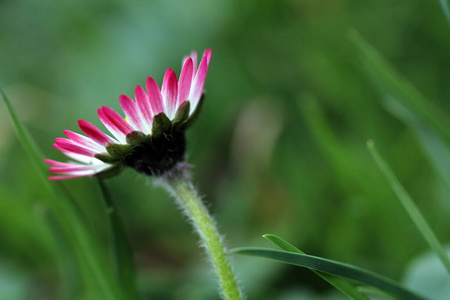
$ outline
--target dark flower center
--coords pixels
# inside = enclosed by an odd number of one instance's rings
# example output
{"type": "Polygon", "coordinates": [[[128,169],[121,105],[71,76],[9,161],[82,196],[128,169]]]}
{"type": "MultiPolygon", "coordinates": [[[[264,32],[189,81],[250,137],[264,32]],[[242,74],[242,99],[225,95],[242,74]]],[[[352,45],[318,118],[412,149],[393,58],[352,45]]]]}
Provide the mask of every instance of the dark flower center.
{"type": "Polygon", "coordinates": [[[183,161],[186,148],[186,140],[184,131],[178,131],[180,132],[169,133],[165,133],[159,137],[150,141],[141,143],[134,145],[131,152],[123,158],[123,163],[141,173],[152,176],[156,175],[157,176],[161,175],[173,168],[177,163],[183,161]]]}

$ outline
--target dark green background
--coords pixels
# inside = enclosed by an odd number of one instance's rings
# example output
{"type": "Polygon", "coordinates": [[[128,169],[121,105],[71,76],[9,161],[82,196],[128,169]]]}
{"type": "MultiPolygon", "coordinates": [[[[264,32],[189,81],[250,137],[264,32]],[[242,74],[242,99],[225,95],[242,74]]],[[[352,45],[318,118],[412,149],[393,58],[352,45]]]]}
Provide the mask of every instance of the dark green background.
{"type": "MultiPolygon", "coordinates": [[[[354,28],[436,105],[445,112],[449,110],[450,29],[438,1],[285,0],[281,1],[100,1],[1,0],[0,5],[0,83],[46,157],[59,160],[65,159],[52,145],[55,137],[61,137],[64,128],[79,132],[76,121],[83,118],[101,127],[95,109],[104,105],[120,111],[119,94],[133,96],[135,85],[144,85],[147,76],[152,76],[160,85],[166,68],[171,67],[179,74],[182,57],[194,49],[213,48],[213,54],[206,84],[206,100],[200,117],[188,133],[187,161],[194,165],[194,178],[230,248],[244,246],[271,246],[260,237],[266,233],[278,234],[307,253],[358,265],[400,281],[409,261],[428,248],[397,200],[366,150],[366,140],[371,138],[413,197],[441,241],[447,242],[450,230],[448,189],[435,173],[412,132],[380,105],[380,93],[367,75],[348,34],[354,28]]],[[[126,223],[139,273],[140,290],[145,299],[216,299],[215,285],[204,254],[197,247],[197,238],[172,201],[162,189],[154,187],[151,179],[128,170],[107,183],[126,223]]],[[[45,195],[35,172],[20,145],[2,104],[0,115],[0,299],[57,299],[62,284],[55,241],[46,224],[51,219],[42,199],[45,195]]],[[[313,293],[329,293],[331,288],[310,271],[252,257],[233,257],[236,272],[249,299],[316,299],[313,293]]],[[[106,230],[98,186],[94,180],[83,178],[64,182],[79,203],[98,242],[106,247],[106,230]]]]}

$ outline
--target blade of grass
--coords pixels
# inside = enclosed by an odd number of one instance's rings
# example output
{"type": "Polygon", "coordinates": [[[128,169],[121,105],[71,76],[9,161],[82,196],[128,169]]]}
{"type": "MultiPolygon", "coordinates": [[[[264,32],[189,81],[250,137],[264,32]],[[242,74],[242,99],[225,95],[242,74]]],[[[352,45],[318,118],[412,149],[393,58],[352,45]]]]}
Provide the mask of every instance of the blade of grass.
{"type": "Polygon", "coordinates": [[[135,269],[130,244],[125,229],[124,225],[117,210],[111,195],[104,182],[101,178],[96,178],[100,187],[104,201],[105,212],[108,219],[108,223],[111,248],[113,249],[113,255],[117,278],[124,288],[128,297],[127,299],[138,299],[135,280],[135,269]]]}
{"type": "Polygon", "coordinates": [[[29,157],[31,162],[39,171],[40,177],[45,169],[45,164],[42,158],[43,156],[40,151],[32,140],[24,126],[23,126],[10,102],[3,91],[0,87],[0,92],[8,111],[10,117],[17,135],[20,141],[22,146],[29,157]]]}
{"type": "Polygon", "coordinates": [[[247,247],[245,248],[236,248],[231,250],[232,253],[236,253],[273,259],[278,261],[311,269],[358,281],[359,282],[378,288],[401,299],[419,300],[420,299],[426,299],[406,289],[396,282],[390,279],[370,271],[351,265],[305,254],[262,248],[247,247]]]}
{"type": "Polygon", "coordinates": [[[64,234],[53,216],[49,214],[45,214],[44,216],[50,232],[54,238],[56,244],[57,250],[58,259],[60,260],[60,271],[62,275],[62,294],[57,298],[62,299],[76,299],[80,298],[81,283],[80,282],[80,275],[73,259],[73,249],[69,245],[64,234]]]}
{"type": "Polygon", "coordinates": [[[383,102],[386,109],[397,118],[402,121],[414,131],[424,152],[425,152],[435,170],[441,177],[448,187],[450,187],[450,147],[440,135],[431,128],[423,123],[420,119],[416,117],[414,113],[393,97],[389,97],[389,99],[383,102]]]}
{"type": "Polygon", "coordinates": [[[309,130],[326,158],[333,168],[337,176],[342,182],[341,186],[346,187],[349,182],[359,182],[360,184],[364,184],[364,182],[359,175],[355,176],[359,171],[354,168],[354,164],[350,158],[348,150],[343,147],[339,139],[333,131],[328,121],[320,104],[315,95],[308,93],[304,93],[298,102],[298,106],[309,130]]]}
{"type": "Polygon", "coordinates": [[[395,70],[383,57],[354,30],[350,30],[349,36],[359,52],[364,66],[367,72],[381,90],[382,92],[395,98],[400,101],[428,124],[433,127],[441,134],[445,137],[448,142],[450,141],[450,121],[444,112],[435,106],[429,101],[408,81],[395,70]]]}
{"type": "Polygon", "coordinates": [[[388,181],[397,197],[412,220],[433,251],[434,250],[450,274],[450,260],[441,244],[440,243],[418,208],[410,196],[398,180],[393,172],[379,154],[374,145],[373,141],[368,141],[367,146],[377,165],[388,181]]]}
{"type": "Polygon", "coordinates": [[[376,296],[380,296],[384,298],[385,299],[396,300],[396,298],[376,288],[374,288],[370,286],[361,286],[357,287],[357,290],[363,293],[372,295],[376,296]]]}
{"type": "MultiPolygon", "coordinates": [[[[449,187],[450,185],[450,171],[447,155],[450,151],[449,145],[450,141],[449,137],[450,133],[449,128],[450,122],[447,116],[442,111],[431,104],[416,88],[393,69],[383,57],[360,36],[356,31],[352,31],[349,36],[361,54],[362,60],[368,73],[377,85],[379,86],[386,97],[380,97],[385,108],[413,129],[433,165],[449,187]]],[[[441,0],[441,3],[447,16],[449,12],[448,0],[441,0]]]]}
{"type": "MultiPolygon", "coordinates": [[[[326,281],[332,285],[337,289],[352,299],[363,300],[369,300],[366,296],[360,293],[355,287],[345,280],[337,276],[322,272],[313,270],[311,270],[326,281]]],[[[303,252],[286,241],[273,234],[266,234],[262,236],[276,246],[285,251],[299,253],[304,254],[303,252]]]]}
{"type": "Polygon", "coordinates": [[[58,185],[51,185],[46,178],[46,168],[41,153],[17,115],[12,105],[0,87],[0,93],[6,106],[19,140],[32,164],[38,170],[37,175],[40,179],[43,187],[48,195],[44,200],[57,219],[59,224],[64,231],[75,252],[80,272],[90,278],[84,278],[85,286],[96,286],[91,290],[96,294],[100,294],[102,299],[118,299],[119,292],[117,286],[113,282],[109,272],[107,263],[94,242],[88,230],[81,220],[80,216],[76,214],[76,210],[67,199],[59,199],[63,197],[67,197],[58,185]]]}

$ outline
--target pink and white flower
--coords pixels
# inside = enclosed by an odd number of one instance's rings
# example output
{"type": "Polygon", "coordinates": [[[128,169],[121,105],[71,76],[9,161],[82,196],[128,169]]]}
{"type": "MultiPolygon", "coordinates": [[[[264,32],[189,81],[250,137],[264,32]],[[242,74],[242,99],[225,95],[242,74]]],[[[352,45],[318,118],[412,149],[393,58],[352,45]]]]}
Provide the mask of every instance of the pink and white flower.
{"type": "Polygon", "coordinates": [[[103,157],[108,157],[108,146],[117,144],[127,145],[127,135],[134,131],[142,132],[151,138],[155,116],[162,113],[172,122],[178,110],[185,101],[189,101],[190,106],[188,120],[198,107],[204,91],[204,86],[211,57],[213,50],[207,49],[204,53],[197,70],[197,54],[194,50],[190,56],[184,58],[181,72],[178,81],[175,72],[168,68],[165,73],[161,90],[153,78],[149,77],[146,82],[146,90],[138,85],[135,90],[135,101],[126,95],[120,95],[119,100],[125,116],[123,117],[112,109],[104,106],[98,109],[98,117],[112,135],[105,133],[87,121],[79,120],[78,125],[86,136],[67,130],[63,131],[68,138],[56,138],[54,147],[73,160],[65,163],[47,159],[44,161],[51,165],[50,172],[58,175],[49,177],[49,180],[58,180],[95,175],[116,167],[121,167],[122,162],[113,159],[109,161],[103,157]]]}

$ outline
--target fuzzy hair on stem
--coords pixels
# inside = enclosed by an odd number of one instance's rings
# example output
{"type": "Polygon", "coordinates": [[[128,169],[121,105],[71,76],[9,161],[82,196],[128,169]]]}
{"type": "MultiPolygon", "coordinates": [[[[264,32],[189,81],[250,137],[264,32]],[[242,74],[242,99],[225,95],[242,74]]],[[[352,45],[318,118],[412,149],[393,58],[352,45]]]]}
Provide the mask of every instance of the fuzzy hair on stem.
{"type": "Polygon", "coordinates": [[[214,219],[211,217],[192,183],[190,173],[186,164],[180,164],[154,181],[155,185],[160,186],[171,194],[200,237],[201,247],[205,249],[211,263],[218,278],[221,291],[222,298],[228,300],[240,300],[245,299],[237,284],[236,279],[230,264],[226,249],[224,246],[223,239],[217,229],[214,219]]]}

